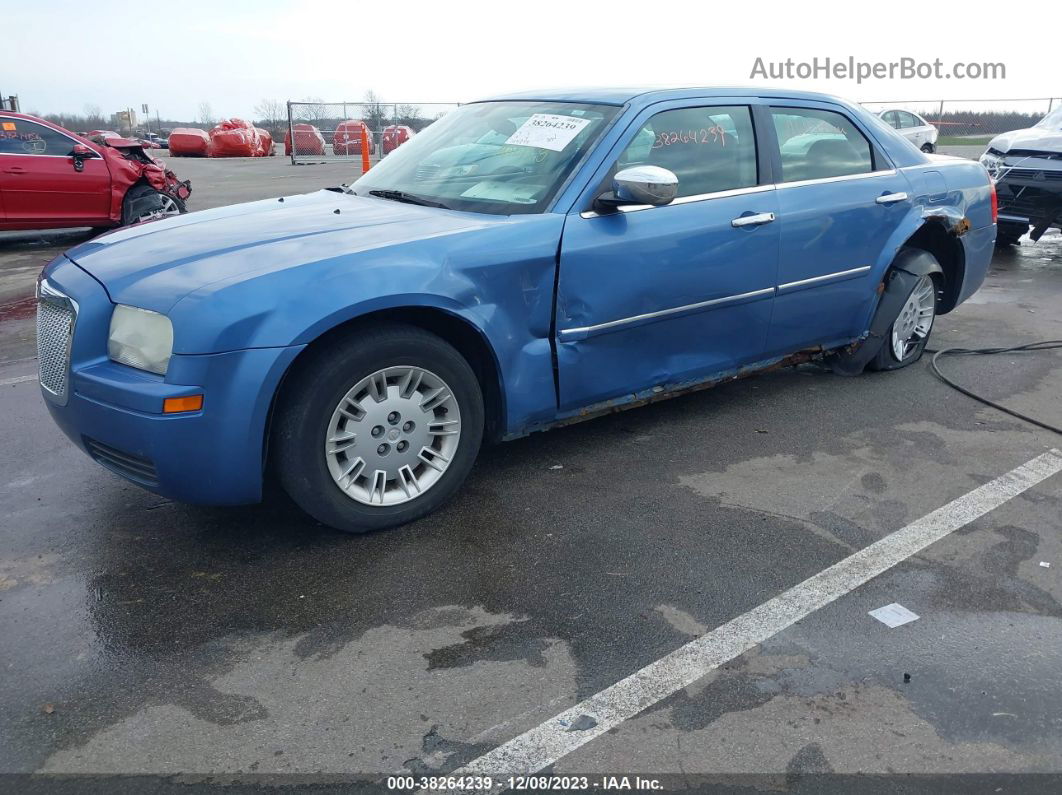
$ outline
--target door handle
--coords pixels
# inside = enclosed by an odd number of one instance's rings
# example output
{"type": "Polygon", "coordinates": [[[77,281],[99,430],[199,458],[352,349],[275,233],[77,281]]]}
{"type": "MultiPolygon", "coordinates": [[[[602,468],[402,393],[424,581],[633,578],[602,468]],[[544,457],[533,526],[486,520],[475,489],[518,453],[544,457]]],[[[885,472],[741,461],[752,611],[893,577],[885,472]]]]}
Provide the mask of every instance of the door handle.
{"type": "Polygon", "coordinates": [[[885,205],[905,201],[909,198],[907,192],[899,192],[897,193],[885,194],[876,198],[875,200],[877,204],[885,205]]]}
{"type": "Polygon", "coordinates": [[[732,220],[732,226],[736,228],[748,226],[753,226],[766,224],[774,221],[776,216],[772,212],[741,216],[732,220]]]}
{"type": "Polygon", "coordinates": [[[18,166],[12,166],[4,169],[5,173],[20,174],[25,172],[25,168],[18,166]]]}

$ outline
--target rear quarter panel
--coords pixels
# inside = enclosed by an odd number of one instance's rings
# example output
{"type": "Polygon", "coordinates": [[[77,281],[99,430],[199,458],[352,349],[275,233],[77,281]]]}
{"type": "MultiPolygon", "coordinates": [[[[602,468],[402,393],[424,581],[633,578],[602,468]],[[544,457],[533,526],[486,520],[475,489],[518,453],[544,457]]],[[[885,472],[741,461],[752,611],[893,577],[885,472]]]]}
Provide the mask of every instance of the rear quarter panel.
{"type": "Polygon", "coordinates": [[[975,293],[986,277],[992,259],[996,234],[996,225],[992,217],[991,181],[987,172],[980,163],[960,158],[934,156],[931,161],[943,176],[947,190],[946,206],[953,209],[968,228],[959,238],[964,250],[963,279],[958,295],[956,306],[975,293]]]}

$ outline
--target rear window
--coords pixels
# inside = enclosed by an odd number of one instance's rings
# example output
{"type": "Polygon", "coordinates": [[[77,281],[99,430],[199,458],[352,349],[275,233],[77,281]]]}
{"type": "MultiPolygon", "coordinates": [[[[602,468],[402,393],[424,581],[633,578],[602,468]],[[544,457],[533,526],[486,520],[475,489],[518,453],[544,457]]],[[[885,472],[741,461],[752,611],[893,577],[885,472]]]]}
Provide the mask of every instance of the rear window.
{"type": "Polygon", "coordinates": [[[771,112],[779,143],[782,166],[782,181],[787,182],[826,178],[872,172],[874,167],[870,143],[848,118],[839,113],[809,108],[772,108],[771,112]]]}

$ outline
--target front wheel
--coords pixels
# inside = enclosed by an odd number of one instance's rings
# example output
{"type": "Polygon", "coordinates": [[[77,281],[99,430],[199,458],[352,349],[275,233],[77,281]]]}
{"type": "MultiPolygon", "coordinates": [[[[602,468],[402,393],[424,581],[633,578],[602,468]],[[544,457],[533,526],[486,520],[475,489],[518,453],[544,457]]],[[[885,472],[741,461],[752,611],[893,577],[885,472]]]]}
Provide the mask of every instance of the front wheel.
{"type": "Polygon", "coordinates": [[[873,370],[894,370],[910,365],[921,357],[926,346],[935,320],[937,299],[937,284],[933,275],[924,275],[919,278],[887,334],[883,345],[869,365],[873,370]]]}
{"type": "Polygon", "coordinates": [[[146,184],[139,184],[129,189],[123,201],[122,226],[177,215],[187,211],[184,202],[179,198],[157,190],[146,184]]]}
{"type": "Polygon", "coordinates": [[[935,145],[930,142],[925,142],[921,147],[921,151],[928,154],[931,154],[935,152],[935,145]]]}
{"type": "Polygon", "coordinates": [[[288,379],[289,384],[281,398],[275,427],[273,464],[286,491],[306,512],[329,526],[355,533],[388,528],[420,518],[442,504],[458,490],[470,470],[482,440],[484,417],[482,393],[474,372],[461,354],[441,338],[415,327],[394,325],[351,331],[326,348],[310,352],[288,379]]]}

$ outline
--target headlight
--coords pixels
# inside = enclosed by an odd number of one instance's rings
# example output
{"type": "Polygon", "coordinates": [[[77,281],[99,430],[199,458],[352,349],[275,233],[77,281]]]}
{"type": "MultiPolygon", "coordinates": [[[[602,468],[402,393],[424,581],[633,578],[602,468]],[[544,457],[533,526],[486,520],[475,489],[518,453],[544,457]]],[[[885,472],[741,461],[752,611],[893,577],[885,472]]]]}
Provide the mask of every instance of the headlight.
{"type": "Polygon", "coordinates": [[[997,178],[1004,165],[1004,158],[990,150],[983,154],[980,158],[980,162],[994,179],[997,178]]]}
{"type": "Polygon", "coordinates": [[[125,305],[117,305],[112,314],[108,344],[108,356],[114,361],[139,369],[165,375],[172,352],[173,342],[172,322],[165,316],[156,312],[125,305]]]}

